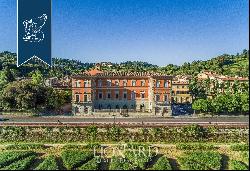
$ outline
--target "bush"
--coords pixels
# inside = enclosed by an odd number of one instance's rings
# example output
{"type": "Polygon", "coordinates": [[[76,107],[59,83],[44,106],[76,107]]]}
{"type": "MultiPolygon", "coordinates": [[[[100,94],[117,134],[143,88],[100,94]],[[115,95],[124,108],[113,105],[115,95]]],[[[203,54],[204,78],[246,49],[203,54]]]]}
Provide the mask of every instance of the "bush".
{"type": "Polygon", "coordinates": [[[198,151],[193,151],[195,152],[186,153],[183,157],[179,157],[178,160],[182,169],[187,170],[220,170],[220,169],[222,165],[221,163],[222,159],[221,155],[217,152],[209,151],[204,152],[198,151]]]}
{"type": "Polygon", "coordinates": [[[153,166],[152,170],[172,170],[172,168],[168,159],[164,156],[162,156],[162,158],[161,156],[153,166]]]}
{"type": "Polygon", "coordinates": [[[66,150],[61,153],[61,155],[62,159],[65,166],[68,170],[71,170],[80,166],[84,163],[86,162],[94,157],[93,153],[89,152],[78,151],[72,150],[66,150]]]}
{"type": "Polygon", "coordinates": [[[13,163],[10,165],[4,168],[4,170],[25,170],[29,169],[29,168],[35,159],[36,157],[36,155],[32,155],[22,160],[18,160],[17,162],[13,163]]]}
{"type": "Polygon", "coordinates": [[[242,153],[242,157],[244,162],[248,164],[249,162],[249,151],[245,151],[243,152],[242,153]]]}
{"type": "Polygon", "coordinates": [[[9,150],[31,150],[44,149],[46,148],[44,144],[36,144],[30,143],[32,144],[12,144],[7,146],[6,149],[9,150]]]}
{"type": "Polygon", "coordinates": [[[31,155],[36,154],[33,152],[29,152],[31,151],[25,152],[18,152],[12,151],[10,152],[4,152],[0,154],[0,168],[7,166],[13,162],[17,160],[20,160],[31,155]]]}
{"type": "Polygon", "coordinates": [[[134,165],[130,163],[126,158],[112,157],[109,167],[109,170],[135,170],[134,166],[132,166],[134,165]]]}
{"type": "Polygon", "coordinates": [[[86,163],[82,165],[82,166],[77,169],[78,170],[99,170],[99,166],[100,164],[97,158],[94,158],[92,159],[86,163]]]}
{"type": "Polygon", "coordinates": [[[147,151],[143,152],[144,153],[137,151],[128,151],[124,153],[126,154],[125,155],[126,159],[127,159],[132,163],[135,168],[141,170],[141,169],[144,170],[146,166],[147,163],[151,161],[151,159],[152,155],[147,151]]]}
{"type": "Polygon", "coordinates": [[[230,148],[232,151],[249,151],[249,145],[247,144],[233,144],[235,145],[231,145],[230,148]]]}
{"type": "Polygon", "coordinates": [[[38,165],[38,167],[34,170],[59,170],[56,159],[56,157],[51,155],[47,157],[46,157],[44,161],[38,165]]]}
{"type": "Polygon", "coordinates": [[[202,143],[192,143],[194,144],[180,143],[182,144],[177,144],[176,147],[178,150],[215,150],[216,148],[214,145],[202,143]]]}
{"type": "Polygon", "coordinates": [[[248,169],[247,165],[240,161],[235,160],[231,160],[229,165],[229,169],[232,170],[248,170],[248,169]]]}

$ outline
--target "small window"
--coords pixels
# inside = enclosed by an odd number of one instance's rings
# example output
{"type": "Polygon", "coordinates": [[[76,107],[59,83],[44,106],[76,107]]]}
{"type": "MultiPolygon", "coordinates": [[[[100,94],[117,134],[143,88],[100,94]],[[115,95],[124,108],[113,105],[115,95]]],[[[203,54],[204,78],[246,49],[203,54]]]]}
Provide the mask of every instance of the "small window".
{"type": "Polygon", "coordinates": [[[124,93],[123,96],[124,99],[127,99],[127,93],[124,93]]]}
{"type": "Polygon", "coordinates": [[[87,102],[88,98],[88,96],[86,95],[84,95],[84,102],[87,102]]]}
{"type": "Polygon", "coordinates": [[[84,87],[87,87],[88,85],[88,81],[84,81],[84,87]]]}
{"type": "Polygon", "coordinates": [[[141,93],[141,98],[144,99],[145,97],[145,93],[141,93]]]}
{"type": "Polygon", "coordinates": [[[123,84],[124,87],[127,86],[127,81],[125,80],[124,79],[123,84]]]}
{"type": "Polygon", "coordinates": [[[99,93],[99,99],[102,99],[102,93],[99,93]]]}
{"type": "Polygon", "coordinates": [[[160,95],[158,93],[155,97],[156,101],[160,101],[160,95]]]}
{"type": "Polygon", "coordinates": [[[112,83],[111,80],[107,80],[107,86],[110,87],[111,87],[112,83]]]}
{"type": "Polygon", "coordinates": [[[136,81],[134,80],[132,80],[132,86],[136,86],[136,81]]]}
{"type": "Polygon", "coordinates": [[[111,98],[111,94],[112,93],[108,92],[107,97],[109,100],[111,98]]]}
{"type": "Polygon", "coordinates": [[[117,91],[116,95],[116,99],[119,99],[119,93],[117,91]]]}
{"type": "Polygon", "coordinates": [[[78,95],[75,95],[76,102],[80,102],[80,95],[76,94],[78,95]]]}
{"type": "Polygon", "coordinates": [[[115,83],[116,86],[119,86],[119,80],[116,80],[115,83]]]}
{"type": "Polygon", "coordinates": [[[167,102],[168,100],[168,95],[164,95],[164,101],[167,102]]]}
{"type": "Polygon", "coordinates": [[[160,87],[160,81],[157,81],[156,83],[156,87],[160,87]]]}
{"type": "Polygon", "coordinates": [[[164,87],[168,87],[168,82],[169,81],[165,80],[164,85],[164,87]]]}
{"type": "Polygon", "coordinates": [[[132,91],[131,94],[131,99],[134,100],[135,100],[135,91],[132,91]]]}
{"type": "Polygon", "coordinates": [[[102,80],[98,80],[98,86],[101,87],[102,87],[102,80]]]}
{"type": "Polygon", "coordinates": [[[141,86],[145,86],[145,81],[143,79],[141,82],[141,86]]]}

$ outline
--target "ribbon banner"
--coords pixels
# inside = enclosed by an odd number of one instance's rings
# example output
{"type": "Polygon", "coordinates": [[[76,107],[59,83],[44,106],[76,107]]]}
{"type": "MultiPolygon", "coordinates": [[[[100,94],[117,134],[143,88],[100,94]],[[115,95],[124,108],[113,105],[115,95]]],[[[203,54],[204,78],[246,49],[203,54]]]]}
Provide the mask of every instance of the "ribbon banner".
{"type": "Polygon", "coordinates": [[[51,65],[51,0],[17,0],[17,65],[18,67],[33,58],[37,58],[49,65],[51,65]]]}

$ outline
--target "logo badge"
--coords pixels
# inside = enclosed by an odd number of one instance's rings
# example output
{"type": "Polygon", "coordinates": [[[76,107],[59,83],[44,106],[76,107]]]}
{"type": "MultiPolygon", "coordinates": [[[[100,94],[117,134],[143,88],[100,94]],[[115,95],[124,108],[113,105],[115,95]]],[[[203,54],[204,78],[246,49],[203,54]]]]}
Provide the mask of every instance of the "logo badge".
{"type": "Polygon", "coordinates": [[[51,0],[17,0],[17,10],[18,8],[17,17],[17,40],[18,38],[17,45],[17,65],[18,67],[33,58],[39,59],[45,63],[51,66],[51,0]]]}

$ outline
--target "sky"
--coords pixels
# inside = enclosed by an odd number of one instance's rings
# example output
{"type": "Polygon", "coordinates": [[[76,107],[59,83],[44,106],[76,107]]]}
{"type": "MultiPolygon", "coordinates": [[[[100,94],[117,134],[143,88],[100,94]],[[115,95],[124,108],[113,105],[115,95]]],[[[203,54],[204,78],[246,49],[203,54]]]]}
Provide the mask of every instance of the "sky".
{"type": "MultiPolygon", "coordinates": [[[[62,58],[75,59],[85,62],[102,62],[106,61],[115,62],[119,62],[139,60],[162,66],[169,64],[175,64],[179,65],[185,62],[191,62],[195,60],[206,60],[225,53],[232,54],[241,53],[243,49],[249,49],[249,0],[52,0],[52,56],[62,58]]],[[[0,0],[0,51],[6,51],[16,52],[16,0],[0,0]]]]}

